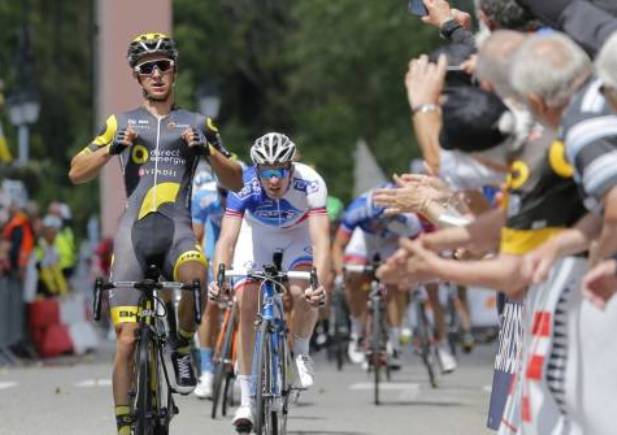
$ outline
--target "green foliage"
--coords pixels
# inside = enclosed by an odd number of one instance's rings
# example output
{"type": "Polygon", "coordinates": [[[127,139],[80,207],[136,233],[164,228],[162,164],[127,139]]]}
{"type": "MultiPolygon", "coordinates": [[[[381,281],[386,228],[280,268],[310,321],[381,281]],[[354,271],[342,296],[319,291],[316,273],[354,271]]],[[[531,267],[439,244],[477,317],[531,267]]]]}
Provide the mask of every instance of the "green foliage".
{"type": "Polygon", "coordinates": [[[221,120],[224,135],[233,150],[245,157],[252,139],[268,130],[279,129],[291,135],[300,147],[304,160],[316,164],[326,178],[331,192],[349,200],[352,189],[353,153],[357,140],[364,137],[386,172],[402,171],[417,152],[412,136],[403,80],[409,59],[428,50],[438,42],[436,31],[423,25],[406,11],[406,3],[399,0],[364,1],[352,0],[226,0],[206,0],[202,1],[176,0],[174,4],[175,34],[181,48],[182,89],[195,89],[205,74],[222,81],[223,101],[221,120]],[[229,141],[229,126],[234,127],[234,139],[229,141]]]}

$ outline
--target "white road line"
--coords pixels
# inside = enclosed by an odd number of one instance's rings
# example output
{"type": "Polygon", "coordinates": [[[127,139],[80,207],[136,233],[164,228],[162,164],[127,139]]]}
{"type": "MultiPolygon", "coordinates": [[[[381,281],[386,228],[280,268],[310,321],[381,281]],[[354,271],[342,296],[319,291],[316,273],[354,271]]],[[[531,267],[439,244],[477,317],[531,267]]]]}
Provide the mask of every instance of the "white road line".
{"type": "Polygon", "coordinates": [[[86,388],[99,387],[104,387],[111,386],[111,380],[109,379],[88,379],[76,383],[75,386],[78,387],[86,388]]]}
{"type": "Polygon", "coordinates": [[[18,386],[18,384],[17,382],[9,381],[7,382],[0,382],[0,390],[12,388],[18,386]]]}
{"type": "MultiPolygon", "coordinates": [[[[420,384],[414,383],[396,383],[384,382],[379,384],[380,390],[387,391],[410,391],[408,390],[416,391],[420,391],[420,384]]],[[[349,389],[355,391],[369,390],[373,390],[375,384],[371,382],[364,382],[362,383],[357,383],[349,385],[349,389]]]]}

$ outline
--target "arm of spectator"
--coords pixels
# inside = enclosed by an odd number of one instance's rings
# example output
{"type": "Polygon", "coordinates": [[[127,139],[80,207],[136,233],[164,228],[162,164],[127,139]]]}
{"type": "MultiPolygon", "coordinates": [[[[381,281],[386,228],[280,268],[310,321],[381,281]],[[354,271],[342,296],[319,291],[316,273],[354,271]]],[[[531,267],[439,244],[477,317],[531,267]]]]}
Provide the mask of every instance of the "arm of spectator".
{"type": "Polygon", "coordinates": [[[471,223],[463,227],[454,227],[427,234],[423,238],[424,246],[428,249],[438,252],[445,250],[454,250],[460,248],[469,250],[473,252],[484,252],[494,250],[498,247],[501,234],[501,230],[506,220],[505,211],[498,209],[492,210],[479,216],[471,223]]]}
{"type": "Polygon", "coordinates": [[[602,221],[600,216],[592,213],[589,213],[580,220],[576,226],[564,231],[558,235],[552,238],[525,256],[523,262],[523,269],[525,274],[531,277],[533,284],[537,284],[546,280],[551,269],[554,264],[559,258],[570,255],[574,255],[589,249],[591,242],[599,233],[602,226],[602,221]]]}
{"type": "Polygon", "coordinates": [[[526,0],[518,0],[518,3],[525,7],[548,26],[564,31],[577,42],[593,57],[600,49],[604,43],[617,29],[617,19],[613,16],[590,2],[581,0],[554,0],[548,1],[526,0]]]}
{"type": "Polygon", "coordinates": [[[494,259],[474,261],[459,261],[442,258],[424,246],[423,239],[413,241],[401,240],[402,249],[397,252],[380,270],[380,277],[388,282],[391,270],[397,274],[395,280],[401,280],[401,270],[403,270],[404,279],[414,282],[425,282],[429,280],[438,279],[468,286],[480,286],[493,289],[498,289],[510,296],[516,296],[527,286],[527,282],[520,272],[521,257],[508,255],[500,255],[494,259]]]}
{"type": "Polygon", "coordinates": [[[604,211],[602,219],[601,229],[593,255],[590,255],[590,267],[594,266],[600,261],[617,253],[617,186],[610,189],[605,195],[603,201],[604,211]]]}
{"type": "Polygon", "coordinates": [[[467,45],[475,47],[475,39],[473,34],[470,30],[472,25],[472,17],[467,13],[451,7],[446,0],[423,0],[429,14],[421,19],[422,21],[439,29],[442,35],[450,42],[467,45]],[[445,24],[452,20],[457,24],[450,27],[445,24]]]}
{"type": "Polygon", "coordinates": [[[439,134],[442,123],[442,116],[440,108],[440,97],[443,90],[448,61],[444,55],[440,56],[437,64],[430,63],[426,54],[418,58],[411,61],[405,80],[409,105],[412,111],[412,120],[416,137],[422,151],[423,158],[434,174],[439,172],[440,155],[439,134]]]}

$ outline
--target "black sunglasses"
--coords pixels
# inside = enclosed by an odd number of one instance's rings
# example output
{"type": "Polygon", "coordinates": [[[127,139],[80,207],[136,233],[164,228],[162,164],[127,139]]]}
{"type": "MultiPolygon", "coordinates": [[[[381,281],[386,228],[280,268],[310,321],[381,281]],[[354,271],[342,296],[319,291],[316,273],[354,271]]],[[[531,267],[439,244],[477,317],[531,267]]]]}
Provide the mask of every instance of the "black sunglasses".
{"type": "Polygon", "coordinates": [[[169,59],[161,59],[157,60],[147,61],[138,65],[134,68],[137,73],[141,75],[149,75],[153,74],[155,66],[162,74],[168,71],[174,66],[174,61],[169,59]]]}

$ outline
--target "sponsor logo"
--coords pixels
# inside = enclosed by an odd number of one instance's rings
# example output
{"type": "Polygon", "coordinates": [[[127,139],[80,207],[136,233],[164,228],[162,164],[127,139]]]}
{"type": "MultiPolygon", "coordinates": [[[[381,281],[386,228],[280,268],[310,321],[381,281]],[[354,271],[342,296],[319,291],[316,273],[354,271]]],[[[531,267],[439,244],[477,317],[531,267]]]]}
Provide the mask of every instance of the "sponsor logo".
{"type": "Polygon", "coordinates": [[[144,167],[140,168],[139,173],[140,177],[142,177],[146,175],[153,175],[156,173],[158,175],[170,177],[174,177],[175,178],[177,174],[177,171],[172,169],[157,169],[156,171],[152,168],[142,168],[144,167]]]}
{"type": "Polygon", "coordinates": [[[132,147],[131,152],[131,158],[132,162],[138,165],[141,165],[148,161],[149,155],[148,149],[143,145],[137,144],[132,147]]]}
{"type": "Polygon", "coordinates": [[[134,312],[126,310],[120,310],[118,313],[118,317],[122,319],[127,318],[136,318],[137,316],[138,315],[134,312]]]}
{"type": "Polygon", "coordinates": [[[307,192],[307,188],[308,182],[305,180],[294,178],[293,183],[293,188],[296,190],[303,192],[307,192]]]}
{"type": "Polygon", "coordinates": [[[179,124],[173,121],[169,121],[171,122],[168,122],[167,127],[169,129],[186,129],[191,127],[191,125],[189,124],[179,124]]]}

